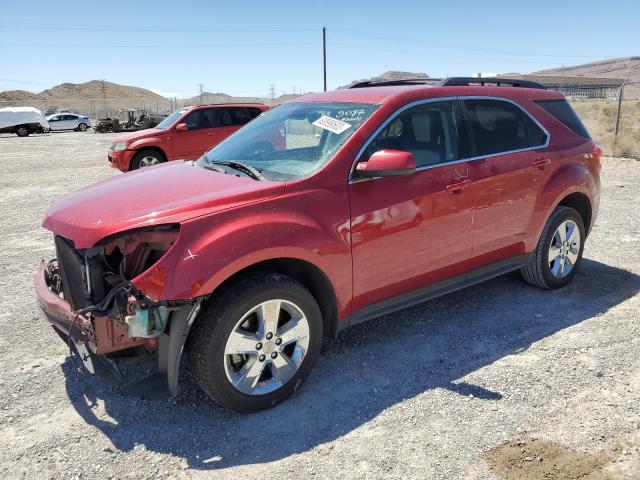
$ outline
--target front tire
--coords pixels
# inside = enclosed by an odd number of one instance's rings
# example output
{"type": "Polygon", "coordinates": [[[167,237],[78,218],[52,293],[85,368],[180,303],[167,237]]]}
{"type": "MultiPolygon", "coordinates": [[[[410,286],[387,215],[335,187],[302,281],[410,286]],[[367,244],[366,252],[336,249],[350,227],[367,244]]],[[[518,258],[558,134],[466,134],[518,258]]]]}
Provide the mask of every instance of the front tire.
{"type": "Polygon", "coordinates": [[[15,133],[20,137],[25,137],[29,136],[30,132],[27,126],[20,126],[16,128],[15,133]]]}
{"type": "Polygon", "coordinates": [[[80,123],[78,126],[78,130],[81,132],[85,132],[87,129],[88,128],[86,124],[84,123],[80,123]]]}
{"type": "Polygon", "coordinates": [[[187,349],[191,371],[201,387],[217,403],[226,408],[246,412],[258,411],[273,406],[293,394],[308,375],[320,351],[322,343],[322,317],[316,300],[304,286],[290,277],[273,273],[256,273],[241,278],[220,290],[201,313],[189,336],[187,349]]]}
{"type": "Polygon", "coordinates": [[[525,281],[533,285],[547,289],[559,289],[569,283],[575,274],[582,260],[583,249],[586,236],[584,224],[581,216],[575,209],[564,206],[558,206],[546,223],[535,251],[529,264],[521,269],[521,273],[525,281]]]}
{"type": "Polygon", "coordinates": [[[136,154],[132,160],[130,170],[134,170],[150,166],[157,165],[166,161],[163,155],[157,151],[153,150],[142,150],[136,154]]]}

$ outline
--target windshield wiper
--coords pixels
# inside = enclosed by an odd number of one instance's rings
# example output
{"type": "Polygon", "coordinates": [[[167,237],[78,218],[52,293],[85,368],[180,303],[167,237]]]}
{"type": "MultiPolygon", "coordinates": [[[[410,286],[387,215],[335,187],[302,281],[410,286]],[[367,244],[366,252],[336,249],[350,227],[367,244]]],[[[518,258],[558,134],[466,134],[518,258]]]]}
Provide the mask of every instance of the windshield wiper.
{"type": "Polygon", "coordinates": [[[266,181],[266,178],[262,175],[258,169],[249,165],[240,162],[234,161],[208,161],[208,165],[221,165],[231,167],[231,168],[244,173],[250,177],[256,180],[262,181],[266,181]]]}

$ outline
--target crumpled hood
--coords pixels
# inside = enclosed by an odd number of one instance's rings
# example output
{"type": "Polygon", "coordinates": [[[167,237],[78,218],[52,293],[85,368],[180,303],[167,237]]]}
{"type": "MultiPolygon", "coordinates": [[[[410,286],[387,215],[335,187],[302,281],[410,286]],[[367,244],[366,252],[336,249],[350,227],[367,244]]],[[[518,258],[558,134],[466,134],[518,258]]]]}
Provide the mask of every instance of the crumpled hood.
{"type": "Polygon", "coordinates": [[[115,176],[76,191],[61,198],[52,204],[43,222],[43,227],[74,242],[76,248],[89,248],[107,236],[134,228],[166,223],[175,223],[268,197],[273,197],[284,193],[285,184],[281,182],[257,181],[250,178],[227,175],[194,166],[191,162],[175,161],[115,176]]]}

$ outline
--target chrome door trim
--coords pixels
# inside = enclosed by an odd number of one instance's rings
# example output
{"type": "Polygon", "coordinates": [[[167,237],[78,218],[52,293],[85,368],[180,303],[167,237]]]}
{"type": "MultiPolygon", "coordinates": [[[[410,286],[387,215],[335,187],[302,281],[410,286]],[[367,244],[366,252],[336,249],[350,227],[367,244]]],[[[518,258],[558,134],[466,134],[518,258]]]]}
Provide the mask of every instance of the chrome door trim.
{"type": "Polygon", "coordinates": [[[353,178],[353,174],[362,154],[377,135],[392,121],[399,115],[408,109],[425,104],[443,101],[470,100],[491,100],[507,102],[516,106],[528,116],[546,135],[546,140],[544,144],[537,146],[495,153],[487,155],[471,157],[433,165],[428,165],[416,168],[416,172],[449,165],[510,154],[528,151],[544,149],[548,147],[550,143],[550,133],[540,122],[523,107],[513,100],[501,97],[474,95],[476,96],[465,96],[437,97],[418,100],[405,105],[399,108],[382,123],[369,137],[357,152],[355,159],[352,163],[349,176],[348,183],[358,183],[362,181],[375,180],[383,177],[365,178],[353,178]]]}

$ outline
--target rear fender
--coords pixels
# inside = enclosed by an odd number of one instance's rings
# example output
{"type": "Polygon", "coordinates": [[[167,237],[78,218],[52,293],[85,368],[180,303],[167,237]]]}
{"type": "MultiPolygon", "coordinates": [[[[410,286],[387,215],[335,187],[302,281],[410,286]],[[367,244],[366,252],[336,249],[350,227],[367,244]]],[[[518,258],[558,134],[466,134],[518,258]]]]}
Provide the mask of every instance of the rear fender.
{"type": "Polygon", "coordinates": [[[586,166],[578,163],[565,164],[558,168],[543,187],[539,190],[530,231],[535,232],[527,247],[527,251],[534,251],[545,224],[553,211],[565,198],[573,193],[582,193],[588,197],[592,205],[592,224],[597,212],[597,202],[598,190],[596,182],[586,166]]]}

